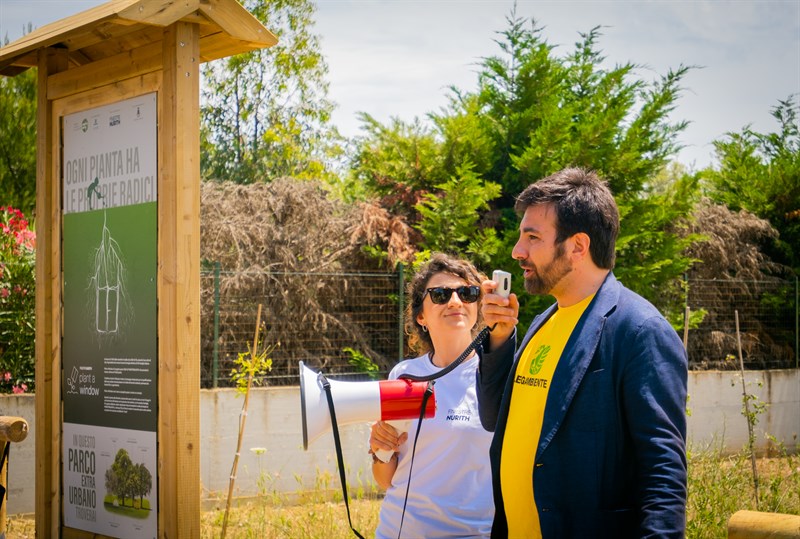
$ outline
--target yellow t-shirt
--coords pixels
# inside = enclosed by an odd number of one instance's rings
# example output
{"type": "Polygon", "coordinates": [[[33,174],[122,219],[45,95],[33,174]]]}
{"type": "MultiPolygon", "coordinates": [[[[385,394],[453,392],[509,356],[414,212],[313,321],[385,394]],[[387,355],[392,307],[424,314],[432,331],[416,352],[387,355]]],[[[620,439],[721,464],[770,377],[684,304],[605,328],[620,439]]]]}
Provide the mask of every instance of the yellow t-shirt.
{"type": "Polygon", "coordinates": [[[558,309],[533,336],[521,355],[514,377],[514,383],[508,419],[503,441],[500,468],[500,482],[510,538],[541,538],[540,524],[534,498],[532,477],[547,398],[553,375],[567,342],[579,319],[595,295],[591,295],[573,306],[558,309]]]}

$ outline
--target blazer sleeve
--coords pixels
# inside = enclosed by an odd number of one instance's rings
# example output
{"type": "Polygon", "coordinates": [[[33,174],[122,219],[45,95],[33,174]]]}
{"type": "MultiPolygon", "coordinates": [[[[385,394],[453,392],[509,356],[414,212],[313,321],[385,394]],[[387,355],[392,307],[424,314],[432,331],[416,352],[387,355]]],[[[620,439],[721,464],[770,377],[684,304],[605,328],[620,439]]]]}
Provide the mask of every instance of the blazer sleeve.
{"type": "Polygon", "coordinates": [[[677,334],[663,317],[654,316],[643,322],[631,344],[632,351],[624,371],[625,380],[623,385],[625,408],[637,461],[637,496],[641,516],[639,537],[683,538],[685,531],[687,488],[686,435],[686,408],[688,368],[686,353],[677,334]]]}
{"type": "Polygon", "coordinates": [[[476,375],[477,394],[479,407],[479,415],[481,423],[485,430],[494,432],[496,425],[507,380],[513,366],[516,347],[516,329],[506,342],[494,351],[488,352],[479,348],[480,360],[476,375]]]}

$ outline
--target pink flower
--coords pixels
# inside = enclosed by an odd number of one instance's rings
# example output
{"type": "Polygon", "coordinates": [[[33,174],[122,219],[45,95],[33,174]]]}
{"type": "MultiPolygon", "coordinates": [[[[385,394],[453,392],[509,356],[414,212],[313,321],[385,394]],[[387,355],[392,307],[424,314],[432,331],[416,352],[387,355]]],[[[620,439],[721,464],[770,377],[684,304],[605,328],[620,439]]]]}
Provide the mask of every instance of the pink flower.
{"type": "Polygon", "coordinates": [[[0,288],[0,298],[7,298],[10,294],[9,290],[6,288],[0,288]]]}
{"type": "Polygon", "coordinates": [[[6,372],[3,377],[5,381],[10,381],[12,376],[10,372],[6,372]]]}
{"type": "Polygon", "coordinates": [[[24,383],[19,386],[14,385],[12,388],[13,393],[15,394],[19,394],[23,393],[27,390],[27,386],[24,383]]]}
{"type": "Polygon", "coordinates": [[[31,250],[35,249],[35,236],[36,238],[35,232],[25,228],[15,233],[15,239],[18,245],[23,246],[31,250]]]}

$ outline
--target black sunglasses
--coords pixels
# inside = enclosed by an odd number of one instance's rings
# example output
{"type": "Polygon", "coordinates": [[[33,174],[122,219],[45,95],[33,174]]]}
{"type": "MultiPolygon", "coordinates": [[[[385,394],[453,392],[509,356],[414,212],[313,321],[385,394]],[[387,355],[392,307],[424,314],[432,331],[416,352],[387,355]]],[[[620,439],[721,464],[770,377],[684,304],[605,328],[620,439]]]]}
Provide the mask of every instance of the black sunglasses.
{"type": "MultiPolygon", "coordinates": [[[[445,304],[449,302],[454,292],[457,293],[461,301],[465,303],[474,303],[479,299],[480,293],[480,287],[475,284],[470,286],[460,286],[456,288],[440,287],[427,288],[425,292],[429,296],[434,304],[445,304]]],[[[423,297],[424,301],[425,293],[423,297]]]]}

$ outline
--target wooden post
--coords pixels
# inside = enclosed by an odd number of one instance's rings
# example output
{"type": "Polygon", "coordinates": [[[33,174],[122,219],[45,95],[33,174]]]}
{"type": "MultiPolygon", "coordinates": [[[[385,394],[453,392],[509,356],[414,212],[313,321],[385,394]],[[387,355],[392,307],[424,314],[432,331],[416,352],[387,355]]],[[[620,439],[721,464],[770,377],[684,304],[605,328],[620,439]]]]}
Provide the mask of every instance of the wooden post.
{"type": "Polygon", "coordinates": [[[776,513],[770,513],[742,510],[732,515],[728,523],[728,539],[800,539],[800,516],[776,513]]]}
{"type": "Polygon", "coordinates": [[[53,124],[53,101],[48,98],[48,81],[50,76],[65,71],[68,66],[68,57],[65,50],[47,49],[38,50],[37,128],[36,229],[37,236],[36,249],[36,326],[35,356],[36,398],[35,408],[37,433],[35,442],[36,462],[35,487],[36,509],[36,528],[44,536],[57,537],[60,523],[60,453],[52,448],[60,447],[60,381],[61,359],[60,348],[61,326],[60,308],[61,282],[61,235],[60,184],[56,181],[59,157],[53,150],[59,131],[53,124]]]}
{"type": "MultiPolygon", "coordinates": [[[[67,466],[62,452],[85,449],[86,459],[95,458],[95,431],[102,442],[113,440],[112,429],[138,430],[125,422],[90,423],[74,413],[87,411],[76,398],[75,379],[61,376],[66,362],[75,364],[74,341],[81,331],[64,330],[76,317],[65,317],[62,310],[77,304],[64,277],[65,255],[61,246],[75,235],[62,234],[63,224],[76,224],[71,214],[86,210],[72,207],[75,189],[82,189],[90,199],[89,177],[62,162],[66,153],[88,159],[88,151],[75,154],[72,134],[90,129],[74,122],[72,133],[65,127],[70,117],[148,95],[144,119],[157,130],[157,174],[157,196],[125,204],[157,203],[157,270],[154,294],[157,312],[157,351],[141,359],[157,361],[157,397],[152,410],[157,410],[157,442],[144,448],[157,474],[157,534],[159,538],[199,538],[200,494],[199,423],[200,350],[199,341],[200,292],[199,225],[200,221],[199,70],[200,63],[275,45],[278,40],[236,0],[113,0],[43,27],[0,49],[0,76],[15,76],[31,67],[38,67],[36,215],[36,517],[36,537],[89,538],[117,532],[100,526],[93,518],[97,500],[102,508],[105,487],[95,467],[67,466]],[[64,495],[68,475],[84,474],[92,486],[77,495],[90,504],[74,503],[71,525],[66,524],[64,495]],[[73,430],[68,444],[61,438],[66,424],[73,430]],[[72,349],[63,343],[72,337],[72,349]],[[69,413],[78,420],[64,420],[69,413]]],[[[95,386],[82,388],[96,392],[101,413],[105,413],[104,371],[95,358],[89,358],[85,374],[95,386]]],[[[97,113],[92,129],[121,125],[119,113],[101,119],[97,113]]],[[[120,174],[98,173],[95,182],[120,174]]],[[[151,443],[153,431],[148,423],[145,438],[151,443]]],[[[153,320],[154,312],[146,312],[141,319],[153,320]]],[[[118,176],[121,181],[134,181],[138,178],[118,176]]]]}
{"type": "Polygon", "coordinates": [[[758,473],[756,464],[755,449],[754,420],[750,413],[749,398],[746,388],[745,370],[744,370],[738,311],[739,310],[735,310],[735,325],[737,340],[738,357],[739,361],[742,384],[744,414],[746,418],[748,427],[748,449],[750,453],[751,465],[753,475],[754,487],[754,492],[756,508],[758,509],[760,504],[758,473]]]}
{"type": "Polygon", "coordinates": [[[684,326],[683,343],[684,347],[688,352],[688,336],[689,332],[690,314],[690,307],[687,305],[685,308],[684,322],[684,326]]]}
{"type": "Polygon", "coordinates": [[[0,441],[7,442],[13,442],[18,443],[22,441],[27,437],[28,431],[28,424],[25,418],[8,416],[0,416],[0,441]]]}
{"type": "MultiPolygon", "coordinates": [[[[5,534],[7,530],[7,507],[8,471],[8,459],[4,458],[0,469],[0,539],[5,539],[5,534]]],[[[0,458],[6,455],[6,452],[11,442],[3,440],[0,443],[0,458]]]]}
{"type": "Polygon", "coordinates": [[[162,467],[159,485],[159,529],[162,537],[199,537],[200,498],[199,493],[199,388],[200,384],[199,347],[200,288],[199,283],[200,196],[199,175],[199,57],[197,24],[175,23],[164,31],[164,77],[161,101],[162,110],[159,140],[164,142],[160,149],[159,220],[158,258],[160,262],[159,279],[159,456],[162,467]]]}
{"type": "MultiPolygon", "coordinates": [[[[28,431],[28,426],[27,422],[24,418],[7,416],[0,416],[0,458],[5,455],[9,445],[13,442],[17,443],[22,441],[27,437],[28,431]]],[[[6,457],[0,467],[0,487],[2,487],[2,496],[0,496],[0,538],[4,537],[6,531],[7,511],[8,467],[8,460],[6,457]]]]}

